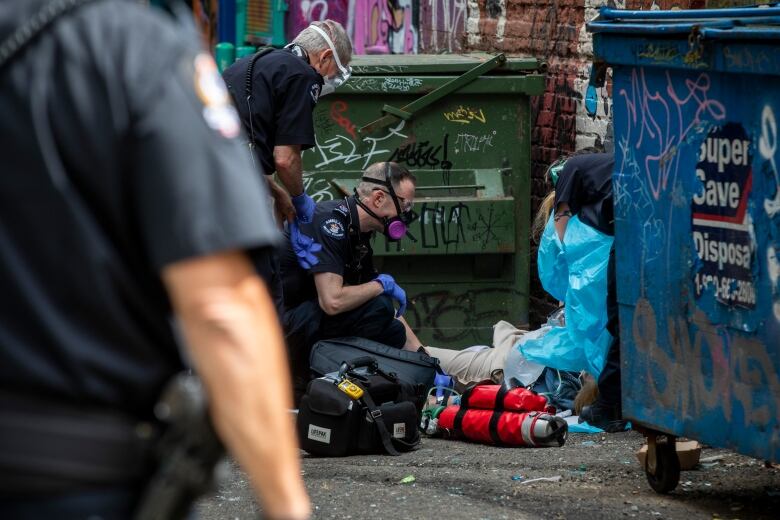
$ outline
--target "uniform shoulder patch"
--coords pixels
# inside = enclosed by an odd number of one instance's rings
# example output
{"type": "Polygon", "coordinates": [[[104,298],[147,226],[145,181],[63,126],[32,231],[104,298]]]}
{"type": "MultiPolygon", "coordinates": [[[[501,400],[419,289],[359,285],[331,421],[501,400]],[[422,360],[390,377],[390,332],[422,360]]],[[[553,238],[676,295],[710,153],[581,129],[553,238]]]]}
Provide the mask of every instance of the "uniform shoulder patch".
{"type": "Polygon", "coordinates": [[[329,218],[323,223],[322,228],[323,232],[327,235],[331,237],[339,240],[345,238],[345,229],[343,223],[339,220],[335,218],[329,218]]]}
{"type": "Polygon", "coordinates": [[[315,104],[316,102],[317,104],[320,93],[320,86],[318,83],[314,83],[311,87],[310,94],[315,104]]]}
{"type": "Polygon", "coordinates": [[[230,102],[229,95],[212,57],[206,53],[199,53],[194,60],[194,85],[196,94],[204,105],[203,116],[208,126],[219,133],[224,137],[229,139],[237,137],[240,132],[240,122],[236,110],[230,102]]]}
{"type": "Polygon", "coordinates": [[[334,211],[339,213],[343,215],[344,216],[348,216],[349,212],[348,208],[347,208],[346,204],[342,203],[334,207],[334,211]]]}

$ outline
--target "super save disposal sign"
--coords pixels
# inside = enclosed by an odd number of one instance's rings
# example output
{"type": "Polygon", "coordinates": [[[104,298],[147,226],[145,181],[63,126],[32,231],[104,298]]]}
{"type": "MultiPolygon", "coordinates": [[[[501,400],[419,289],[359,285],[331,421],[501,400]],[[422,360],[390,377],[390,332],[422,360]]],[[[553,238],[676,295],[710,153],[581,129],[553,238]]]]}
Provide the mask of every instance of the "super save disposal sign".
{"type": "Polygon", "coordinates": [[[701,146],[695,173],[702,183],[702,189],[692,197],[692,228],[695,247],[703,265],[694,278],[695,292],[697,300],[705,290],[712,289],[718,301],[728,305],[754,308],[756,299],[751,268],[754,245],[751,239],[747,209],[752,183],[752,165],[751,141],[741,124],[729,123],[710,132],[701,146]]]}

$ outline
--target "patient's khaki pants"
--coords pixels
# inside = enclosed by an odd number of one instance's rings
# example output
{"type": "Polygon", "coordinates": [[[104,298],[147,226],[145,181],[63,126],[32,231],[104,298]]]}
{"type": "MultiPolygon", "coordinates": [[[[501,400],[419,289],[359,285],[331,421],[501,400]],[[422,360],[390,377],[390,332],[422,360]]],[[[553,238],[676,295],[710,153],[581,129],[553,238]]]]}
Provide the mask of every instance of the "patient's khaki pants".
{"type": "Polygon", "coordinates": [[[472,350],[456,350],[433,347],[425,347],[426,351],[432,356],[439,359],[441,368],[458,382],[463,385],[490,379],[494,372],[499,369],[503,371],[506,357],[512,347],[526,331],[518,329],[506,321],[500,321],[494,325],[493,348],[484,349],[476,351],[472,350]]]}

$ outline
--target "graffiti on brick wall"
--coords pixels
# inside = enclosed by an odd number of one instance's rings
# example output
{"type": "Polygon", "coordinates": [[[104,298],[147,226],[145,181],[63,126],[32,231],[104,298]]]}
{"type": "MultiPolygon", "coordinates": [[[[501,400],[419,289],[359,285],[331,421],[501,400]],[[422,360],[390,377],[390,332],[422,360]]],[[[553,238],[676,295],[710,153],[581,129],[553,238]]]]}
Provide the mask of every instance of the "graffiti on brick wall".
{"type": "Polygon", "coordinates": [[[349,25],[355,54],[391,54],[416,53],[418,46],[418,29],[414,23],[413,0],[354,0],[354,7],[349,25]]]}
{"type": "Polygon", "coordinates": [[[302,0],[298,2],[288,2],[287,29],[287,34],[288,40],[292,40],[297,34],[308,26],[311,22],[329,19],[339,22],[346,28],[349,20],[349,8],[350,0],[302,0]]]}
{"type": "Polygon", "coordinates": [[[420,0],[420,53],[458,52],[462,51],[462,40],[466,28],[467,10],[467,0],[420,0]]]}
{"type": "MultiPolygon", "coordinates": [[[[389,54],[416,53],[419,45],[419,29],[415,16],[418,2],[414,0],[303,0],[299,2],[289,2],[289,9],[287,19],[287,39],[291,40],[312,22],[332,19],[342,24],[352,39],[354,54],[389,54]]],[[[453,25],[452,32],[460,35],[464,31],[456,32],[458,20],[465,20],[465,13],[458,18],[458,9],[450,7],[445,17],[443,9],[436,12],[447,22],[438,22],[438,18],[429,20],[445,27],[449,24],[453,25]],[[451,12],[456,14],[454,22],[448,17],[451,12]]],[[[443,5],[442,9],[450,4],[463,4],[466,0],[437,0],[443,5]]],[[[446,38],[442,40],[446,45],[446,38]]]]}

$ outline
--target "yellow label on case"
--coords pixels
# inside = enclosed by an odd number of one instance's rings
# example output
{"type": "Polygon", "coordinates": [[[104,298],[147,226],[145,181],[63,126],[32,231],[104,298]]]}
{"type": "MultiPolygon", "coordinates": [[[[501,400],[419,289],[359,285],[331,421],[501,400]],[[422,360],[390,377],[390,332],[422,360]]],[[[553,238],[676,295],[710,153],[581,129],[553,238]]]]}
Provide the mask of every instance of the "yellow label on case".
{"type": "Polygon", "coordinates": [[[339,389],[354,399],[359,399],[364,393],[362,389],[358,386],[350,381],[345,379],[338,385],[339,389]]]}

